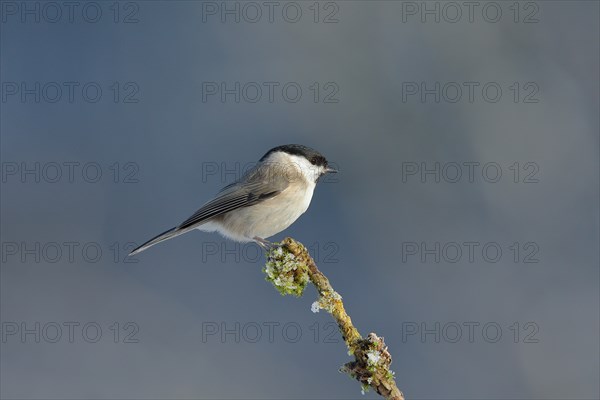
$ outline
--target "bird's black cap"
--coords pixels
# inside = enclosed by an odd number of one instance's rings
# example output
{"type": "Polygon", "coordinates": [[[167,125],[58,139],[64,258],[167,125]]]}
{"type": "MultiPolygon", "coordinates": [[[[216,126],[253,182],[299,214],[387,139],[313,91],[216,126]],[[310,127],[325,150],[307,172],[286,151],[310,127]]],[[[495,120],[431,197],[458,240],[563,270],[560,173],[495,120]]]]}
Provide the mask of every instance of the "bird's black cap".
{"type": "Polygon", "coordinates": [[[303,145],[295,144],[288,144],[275,147],[268,151],[259,161],[264,161],[268,156],[275,152],[281,151],[291,155],[303,156],[305,158],[314,165],[317,166],[327,167],[328,163],[325,157],[317,151],[309,147],[303,145]]]}

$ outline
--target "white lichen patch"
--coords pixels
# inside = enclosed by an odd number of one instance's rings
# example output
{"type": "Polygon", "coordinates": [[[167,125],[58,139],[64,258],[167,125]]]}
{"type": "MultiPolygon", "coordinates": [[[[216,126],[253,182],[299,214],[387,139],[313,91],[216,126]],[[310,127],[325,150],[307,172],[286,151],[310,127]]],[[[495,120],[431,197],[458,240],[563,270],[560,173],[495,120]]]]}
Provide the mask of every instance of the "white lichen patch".
{"type": "Polygon", "coordinates": [[[320,309],[325,309],[327,312],[332,313],[334,309],[335,303],[337,301],[341,301],[342,298],[337,292],[333,291],[331,292],[325,292],[317,301],[320,309]]]}
{"type": "Polygon", "coordinates": [[[367,353],[367,360],[368,366],[372,367],[376,367],[380,360],[381,360],[381,356],[379,352],[375,350],[369,350],[367,353]]]}
{"type": "Polygon", "coordinates": [[[319,312],[321,307],[320,306],[319,301],[314,301],[311,306],[311,310],[313,313],[317,313],[319,312]]]}
{"type": "Polygon", "coordinates": [[[300,297],[309,281],[309,278],[306,266],[300,263],[292,253],[283,248],[283,246],[279,246],[270,250],[267,254],[267,262],[263,270],[266,275],[266,280],[272,282],[278,291],[283,295],[291,294],[300,297]]]}

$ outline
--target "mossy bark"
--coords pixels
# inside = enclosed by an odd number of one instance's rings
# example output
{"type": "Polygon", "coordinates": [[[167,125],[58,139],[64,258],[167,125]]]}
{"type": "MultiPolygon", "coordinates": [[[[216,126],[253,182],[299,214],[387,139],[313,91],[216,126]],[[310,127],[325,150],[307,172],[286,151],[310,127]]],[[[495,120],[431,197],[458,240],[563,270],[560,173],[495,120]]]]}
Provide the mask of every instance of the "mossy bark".
{"type": "Polygon", "coordinates": [[[320,272],[308,251],[302,244],[291,238],[286,238],[267,253],[267,262],[269,273],[267,279],[274,283],[279,291],[283,294],[293,294],[298,296],[298,285],[291,283],[289,289],[281,285],[281,281],[290,282],[290,277],[301,276],[306,272],[310,280],[315,286],[320,296],[318,302],[319,308],[325,309],[331,313],[337,324],[350,353],[354,356],[355,360],[344,365],[340,370],[350,375],[359,381],[364,388],[372,387],[379,394],[388,400],[405,400],[402,392],[397,388],[393,373],[389,368],[392,360],[383,339],[372,332],[364,339],[352,323],[350,316],[346,313],[341,296],[334,290],[326,276],[320,272]],[[290,276],[290,254],[293,255],[292,260],[295,268],[290,276]],[[276,274],[281,270],[281,277],[276,274]]]}

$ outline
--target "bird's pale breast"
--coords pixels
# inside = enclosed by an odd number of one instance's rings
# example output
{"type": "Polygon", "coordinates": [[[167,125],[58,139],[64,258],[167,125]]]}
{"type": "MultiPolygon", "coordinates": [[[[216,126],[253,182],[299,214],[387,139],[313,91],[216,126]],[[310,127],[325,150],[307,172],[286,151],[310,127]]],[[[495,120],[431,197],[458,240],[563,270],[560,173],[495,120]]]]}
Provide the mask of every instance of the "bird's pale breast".
{"type": "Polygon", "coordinates": [[[255,237],[267,238],[276,234],[282,231],[288,227],[295,221],[308,209],[313,193],[315,185],[310,183],[301,182],[295,182],[289,186],[282,192],[276,196],[253,206],[237,209],[223,216],[221,222],[224,228],[231,233],[235,232],[238,237],[240,232],[246,240],[251,240],[255,237]]]}

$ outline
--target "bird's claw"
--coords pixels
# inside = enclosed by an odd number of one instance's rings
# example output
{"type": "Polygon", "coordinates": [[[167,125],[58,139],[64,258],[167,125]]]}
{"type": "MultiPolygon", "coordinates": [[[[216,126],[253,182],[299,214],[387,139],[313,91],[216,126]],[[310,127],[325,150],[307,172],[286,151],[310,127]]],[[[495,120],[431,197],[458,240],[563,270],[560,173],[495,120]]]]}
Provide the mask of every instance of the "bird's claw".
{"type": "Polygon", "coordinates": [[[266,251],[268,251],[274,246],[273,243],[272,243],[265,239],[258,237],[254,237],[253,240],[261,247],[266,251]]]}

